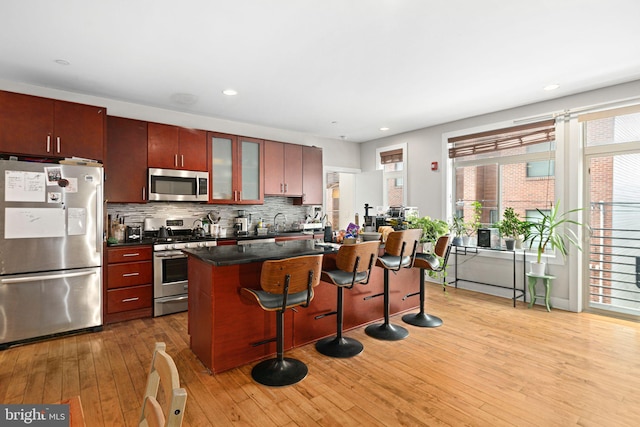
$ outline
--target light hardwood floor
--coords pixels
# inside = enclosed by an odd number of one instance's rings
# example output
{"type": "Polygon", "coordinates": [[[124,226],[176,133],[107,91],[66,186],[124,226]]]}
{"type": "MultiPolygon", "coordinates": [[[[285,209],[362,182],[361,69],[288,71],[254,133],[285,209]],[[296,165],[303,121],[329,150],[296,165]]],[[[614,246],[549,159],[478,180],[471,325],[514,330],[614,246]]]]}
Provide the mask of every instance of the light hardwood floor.
{"type": "MultiPolygon", "coordinates": [[[[155,341],[164,341],[179,370],[182,383],[188,393],[184,426],[228,425],[253,426],[414,426],[461,425],[484,426],[637,426],[640,422],[640,323],[592,315],[553,310],[549,314],[540,306],[528,310],[520,301],[515,309],[509,300],[451,288],[446,297],[437,285],[428,286],[427,311],[444,319],[444,326],[430,330],[408,326],[411,335],[401,342],[383,342],[367,337],[361,327],[346,334],[362,341],[366,350],[354,359],[334,359],[319,355],[311,344],[286,353],[308,364],[310,375],[299,384],[283,388],[267,388],[251,381],[249,365],[211,377],[189,349],[186,313],[109,325],[102,332],[68,337],[16,347],[0,352],[0,403],[31,403],[52,402],[80,394],[88,426],[136,426],[150,360],[155,341]]],[[[391,320],[402,323],[398,315],[391,320]]]]}

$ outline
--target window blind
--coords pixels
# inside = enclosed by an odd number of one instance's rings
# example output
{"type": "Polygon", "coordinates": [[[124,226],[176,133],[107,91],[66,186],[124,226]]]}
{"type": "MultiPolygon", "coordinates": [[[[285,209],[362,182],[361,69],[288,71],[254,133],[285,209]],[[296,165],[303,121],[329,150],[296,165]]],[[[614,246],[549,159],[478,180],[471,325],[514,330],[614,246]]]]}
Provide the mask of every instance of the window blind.
{"type": "Polygon", "coordinates": [[[402,162],[403,158],[402,149],[394,149],[396,150],[392,150],[384,152],[380,152],[381,162],[381,164],[386,164],[391,163],[402,162]]]}
{"type": "Polygon", "coordinates": [[[551,119],[544,121],[522,125],[450,138],[448,139],[449,147],[449,158],[454,158],[519,147],[553,141],[555,140],[555,120],[551,119]]]}

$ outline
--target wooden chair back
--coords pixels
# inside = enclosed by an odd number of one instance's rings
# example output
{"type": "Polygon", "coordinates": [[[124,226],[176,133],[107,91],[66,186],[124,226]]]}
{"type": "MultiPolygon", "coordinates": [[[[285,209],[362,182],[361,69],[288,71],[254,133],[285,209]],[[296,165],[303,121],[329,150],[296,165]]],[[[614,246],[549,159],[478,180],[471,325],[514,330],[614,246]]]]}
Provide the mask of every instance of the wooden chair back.
{"type": "Polygon", "coordinates": [[[139,427],[165,427],[165,418],[161,406],[156,399],[152,396],[146,396],[143,403],[142,414],[142,418],[140,422],[139,427]]]}
{"type": "Polygon", "coordinates": [[[185,389],[180,387],[179,374],[176,366],[171,356],[166,353],[166,347],[165,343],[156,343],[146,387],[140,421],[140,426],[146,425],[145,409],[147,406],[146,398],[150,396],[157,400],[157,396],[160,384],[161,382],[164,393],[164,400],[166,408],[162,411],[164,415],[165,422],[164,426],[177,427],[182,424],[186,402],[187,394],[185,389]]]}
{"type": "Polygon", "coordinates": [[[450,251],[450,243],[452,239],[450,235],[446,235],[444,236],[440,236],[436,242],[434,250],[434,254],[441,258],[445,258],[449,249],[450,251]]]}
{"type": "Polygon", "coordinates": [[[336,256],[336,264],[337,268],[343,271],[351,273],[359,273],[369,271],[375,263],[378,253],[380,245],[380,241],[369,241],[356,244],[346,245],[341,246],[336,256]]]}
{"type": "Polygon", "coordinates": [[[322,265],[323,254],[315,255],[303,256],[278,260],[268,260],[263,263],[261,271],[260,283],[263,290],[272,294],[284,294],[286,281],[288,275],[288,294],[291,294],[304,291],[319,284],[322,265]]]}
{"type": "Polygon", "coordinates": [[[421,238],[422,230],[420,229],[409,229],[407,230],[395,231],[389,234],[385,243],[385,254],[393,256],[414,256],[417,245],[421,238]]]}

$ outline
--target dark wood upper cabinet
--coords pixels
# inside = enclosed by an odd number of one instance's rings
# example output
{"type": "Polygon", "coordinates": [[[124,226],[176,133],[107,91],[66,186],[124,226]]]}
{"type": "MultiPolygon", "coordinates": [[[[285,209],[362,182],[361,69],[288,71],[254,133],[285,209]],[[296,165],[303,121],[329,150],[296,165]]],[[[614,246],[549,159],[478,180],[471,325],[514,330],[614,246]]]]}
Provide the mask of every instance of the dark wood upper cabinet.
{"type": "Polygon", "coordinates": [[[302,146],[303,172],[302,180],[303,190],[302,197],[293,200],[295,204],[314,205],[322,205],[323,201],[323,168],[322,149],[317,147],[302,146]]]}
{"type": "Polygon", "coordinates": [[[53,157],[80,157],[98,160],[103,160],[106,120],[106,108],[9,92],[0,91],[0,150],[4,152],[26,155],[53,157]]]}
{"type": "Polygon", "coordinates": [[[105,164],[106,179],[105,184],[105,197],[108,203],[146,203],[147,169],[147,122],[110,116],[107,119],[107,160],[105,164]]]}
{"type": "Polygon", "coordinates": [[[177,126],[155,123],[148,123],[148,166],[153,168],[176,169],[203,171],[207,171],[207,137],[205,131],[182,128],[177,126]]]}
{"type": "Polygon", "coordinates": [[[272,195],[281,195],[293,197],[302,195],[302,146],[298,145],[271,141],[265,141],[265,194],[272,195]]]}

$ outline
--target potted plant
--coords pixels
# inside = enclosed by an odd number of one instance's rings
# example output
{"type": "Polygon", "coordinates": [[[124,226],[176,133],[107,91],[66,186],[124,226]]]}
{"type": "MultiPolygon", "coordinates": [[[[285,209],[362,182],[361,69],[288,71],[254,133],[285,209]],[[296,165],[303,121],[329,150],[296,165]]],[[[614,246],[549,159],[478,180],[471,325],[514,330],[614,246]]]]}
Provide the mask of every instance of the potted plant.
{"type": "Polygon", "coordinates": [[[503,213],[503,219],[496,224],[498,227],[501,234],[505,240],[506,250],[513,250],[515,245],[516,238],[520,235],[521,227],[521,221],[518,215],[512,207],[507,207],[503,213]]]}
{"type": "Polygon", "coordinates": [[[477,237],[477,232],[480,227],[481,229],[482,204],[478,201],[473,201],[472,204],[472,217],[470,221],[466,225],[466,230],[467,242],[463,244],[465,244],[465,246],[469,244],[469,240],[472,235],[476,235],[477,237]]]}
{"type": "MultiPolygon", "coordinates": [[[[449,229],[447,222],[439,219],[432,219],[428,216],[421,217],[413,216],[407,219],[409,229],[410,228],[419,228],[423,230],[420,242],[428,246],[433,247],[439,237],[448,233],[449,229]]],[[[424,250],[424,252],[430,252],[430,250],[424,250]]]]}
{"type": "Polygon", "coordinates": [[[540,216],[537,220],[530,223],[530,232],[528,237],[530,249],[537,244],[537,255],[536,262],[531,262],[531,273],[537,275],[544,275],[546,264],[542,262],[542,255],[548,246],[551,250],[557,249],[565,260],[568,253],[569,244],[573,244],[578,250],[582,250],[576,233],[566,225],[572,224],[583,227],[583,224],[568,217],[573,213],[582,210],[580,207],[560,214],[559,209],[560,203],[558,201],[549,212],[544,212],[539,209],[537,209],[540,216]]]}
{"type": "Polygon", "coordinates": [[[454,216],[452,219],[450,226],[451,231],[455,234],[455,237],[453,238],[452,245],[457,246],[461,246],[463,242],[462,241],[462,237],[467,234],[467,230],[466,225],[462,217],[454,216]]]}

